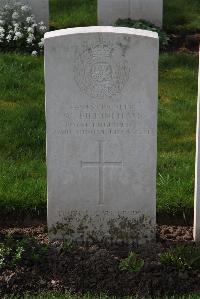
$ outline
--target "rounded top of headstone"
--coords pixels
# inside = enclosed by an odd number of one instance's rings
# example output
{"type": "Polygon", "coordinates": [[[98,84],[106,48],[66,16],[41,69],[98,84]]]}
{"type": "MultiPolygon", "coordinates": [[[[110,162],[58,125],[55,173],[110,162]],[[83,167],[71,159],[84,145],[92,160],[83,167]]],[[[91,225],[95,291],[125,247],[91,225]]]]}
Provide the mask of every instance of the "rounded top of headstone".
{"type": "Polygon", "coordinates": [[[94,33],[108,33],[123,34],[139,36],[147,37],[151,38],[158,39],[158,35],[156,32],[145,30],[132,28],[124,27],[103,26],[102,26],[92,26],[88,27],[79,27],[57,30],[45,33],[44,39],[48,39],[62,36],[79,34],[94,33]]]}

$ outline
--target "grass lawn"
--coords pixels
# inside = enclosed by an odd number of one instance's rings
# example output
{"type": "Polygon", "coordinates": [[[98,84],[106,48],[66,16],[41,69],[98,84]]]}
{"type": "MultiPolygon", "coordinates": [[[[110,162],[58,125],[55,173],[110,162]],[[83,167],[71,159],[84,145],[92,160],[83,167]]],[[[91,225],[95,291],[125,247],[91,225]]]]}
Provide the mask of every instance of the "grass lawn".
{"type": "Polygon", "coordinates": [[[97,23],[97,4],[96,0],[50,0],[50,27],[53,29],[57,29],[69,27],[90,26],[98,24],[97,23]]]}
{"type": "MultiPolygon", "coordinates": [[[[0,213],[5,215],[12,212],[16,215],[22,215],[26,212],[36,215],[46,212],[46,179],[45,156],[45,134],[44,101],[43,62],[43,57],[37,58],[12,54],[0,54],[0,80],[1,84],[0,95],[0,144],[1,173],[0,180],[0,213]]],[[[195,137],[197,86],[197,71],[198,59],[196,55],[182,54],[161,54],[160,63],[159,98],[158,155],[158,212],[181,214],[190,212],[193,207],[195,137]]]]}
{"type": "Polygon", "coordinates": [[[0,156],[0,205],[1,213],[6,215],[8,211],[20,212],[23,215],[26,210],[34,212],[45,210],[46,202],[46,180],[45,157],[45,131],[44,108],[44,93],[43,70],[43,58],[33,58],[29,56],[23,56],[12,54],[6,55],[0,53],[0,80],[1,84],[0,95],[0,156]]]}
{"type": "Polygon", "coordinates": [[[179,213],[187,213],[193,208],[194,180],[195,142],[197,89],[197,74],[198,58],[191,55],[181,54],[162,54],[160,58],[159,102],[159,116],[158,131],[158,171],[157,188],[158,200],[157,202],[158,212],[179,213]]]}
{"type": "Polygon", "coordinates": [[[191,33],[200,32],[200,1],[198,0],[164,0],[164,29],[169,32],[172,33],[174,32],[179,33],[191,33]]]}

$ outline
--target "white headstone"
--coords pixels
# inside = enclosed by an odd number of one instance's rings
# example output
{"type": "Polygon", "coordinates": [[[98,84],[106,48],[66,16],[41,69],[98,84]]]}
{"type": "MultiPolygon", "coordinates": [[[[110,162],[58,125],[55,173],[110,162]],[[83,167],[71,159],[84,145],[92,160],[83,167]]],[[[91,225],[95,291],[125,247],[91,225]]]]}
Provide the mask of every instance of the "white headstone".
{"type": "Polygon", "coordinates": [[[48,226],[52,237],[70,237],[76,240],[86,240],[129,241],[144,242],[155,238],[156,205],[157,107],[158,63],[159,43],[157,33],[126,28],[110,27],[88,27],[68,29],[45,33],[45,64],[46,98],[47,148],[48,183],[48,226]]]}
{"type": "Polygon", "coordinates": [[[32,12],[35,16],[36,17],[36,21],[39,22],[43,21],[47,27],[48,29],[49,25],[49,0],[11,0],[0,0],[0,7],[8,3],[17,2],[27,4],[32,8],[32,12]]]}
{"type": "Polygon", "coordinates": [[[129,18],[135,20],[143,19],[149,21],[157,26],[162,27],[163,10],[163,0],[98,0],[98,24],[105,26],[110,25],[114,25],[118,19],[125,19],[129,18]]]}
{"type": "MultiPolygon", "coordinates": [[[[194,210],[194,238],[196,242],[200,242],[200,68],[199,69],[199,76],[198,85],[199,89],[198,94],[197,113],[197,122],[196,141],[196,157],[195,176],[195,191],[194,210]]],[[[200,66],[200,62],[199,65],[200,66]]]]}

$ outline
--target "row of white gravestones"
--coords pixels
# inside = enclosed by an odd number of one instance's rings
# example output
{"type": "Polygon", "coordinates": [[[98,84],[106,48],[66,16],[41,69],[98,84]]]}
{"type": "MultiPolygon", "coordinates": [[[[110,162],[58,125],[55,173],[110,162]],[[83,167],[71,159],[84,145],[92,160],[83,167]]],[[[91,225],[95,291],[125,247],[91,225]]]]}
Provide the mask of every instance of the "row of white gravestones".
{"type": "MultiPolygon", "coordinates": [[[[98,25],[114,25],[119,18],[124,19],[129,18],[137,20],[140,19],[144,19],[151,22],[156,25],[161,27],[162,25],[163,4],[163,0],[98,0],[98,25]]],[[[49,24],[49,0],[18,0],[17,1],[30,5],[32,9],[33,14],[35,15],[38,22],[42,21],[46,24],[47,28],[49,24]]],[[[0,0],[0,6],[4,5],[7,3],[12,3],[12,1],[16,2],[16,0],[0,0]]]]}
{"type": "Polygon", "coordinates": [[[0,0],[0,8],[7,4],[12,4],[12,2],[16,3],[17,2],[27,5],[29,5],[31,8],[33,15],[35,15],[37,23],[43,21],[47,27],[48,29],[49,25],[49,0],[0,0]]]}
{"type": "Polygon", "coordinates": [[[200,62],[199,65],[199,78],[198,82],[199,87],[197,109],[197,124],[196,143],[196,160],[195,179],[195,193],[194,212],[194,237],[195,241],[200,242],[200,62]]]}
{"type": "Polygon", "coordinates": [[[48,189],[48,227],[52,237],[67,237],[80,241],[119,241],[144,243],[155,238],[156,208],[157,108],[158,63],[159,43],[157,33],[127,28],[111,27],[87,27],[61,30],[45,33],[45,66],[46,100],[47,147],[48,189]]]}
{"type": "Polygon", "coordinates": [[[143,19],[149,21],[157,26],[162,27],[163,10],[163,0],[98,0],[98,21],[99,25],[114,25],[118,19],[125,19],[129,18],[134,20],[138,20],[143,19]]]}

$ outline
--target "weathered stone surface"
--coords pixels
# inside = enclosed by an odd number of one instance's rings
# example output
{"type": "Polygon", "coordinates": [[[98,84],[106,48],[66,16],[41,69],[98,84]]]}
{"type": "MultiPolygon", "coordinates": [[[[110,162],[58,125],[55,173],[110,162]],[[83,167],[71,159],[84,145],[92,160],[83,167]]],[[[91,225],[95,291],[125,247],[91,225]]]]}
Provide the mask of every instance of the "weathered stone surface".
{"type": "Polygon", "coordinates": [[[48,226],[52,236],[57,237],[67,236],[77,240],[131,241],[144,242],[155,238],[156,199],[157,111],[158,59],[158,38],[157,33],[126,28],[106,27],[89,27],[62,30],[51,32],[45,34],[45,64],[46,98],[47,148],[48,183],[48,226]]]}
{"type": "MultiPolygon", "coordinates": [[[[196,242],[200,242],[200,71],[199,69],[198,90],[198,94],[197,113],[197,122],[196,141],[196,156],[195,175],[195,190],[194,209],[194,238],[196,242]]],[[[200,56],[200,51],[199,53],[199,58],[200,56]]],[[[199,65],[200,67],[200,62],[199,65]]]]}
{"type": "MultiPolygon", "coordinates": [[[[48,28],[49,24],[49,0],[19,0],[18,2],[22,3],[27,4],[32,8],[32,12],[35,16],[38,23],[39,22],[43,21],[48,28]]],[[[17,2],[16,0],[0,0],[0,7],[8,3],[12,3],[12,1],[17,2]]]]}
{"type": "Polygon", "coordinates": [[[130,18],[136,20],[143,19],[149,21],[158,26],[162,28],[163,8],[163,0],[98,0],[98,21],[99,25],[114,25],[119,18],[124,19],[130,18]]]}

